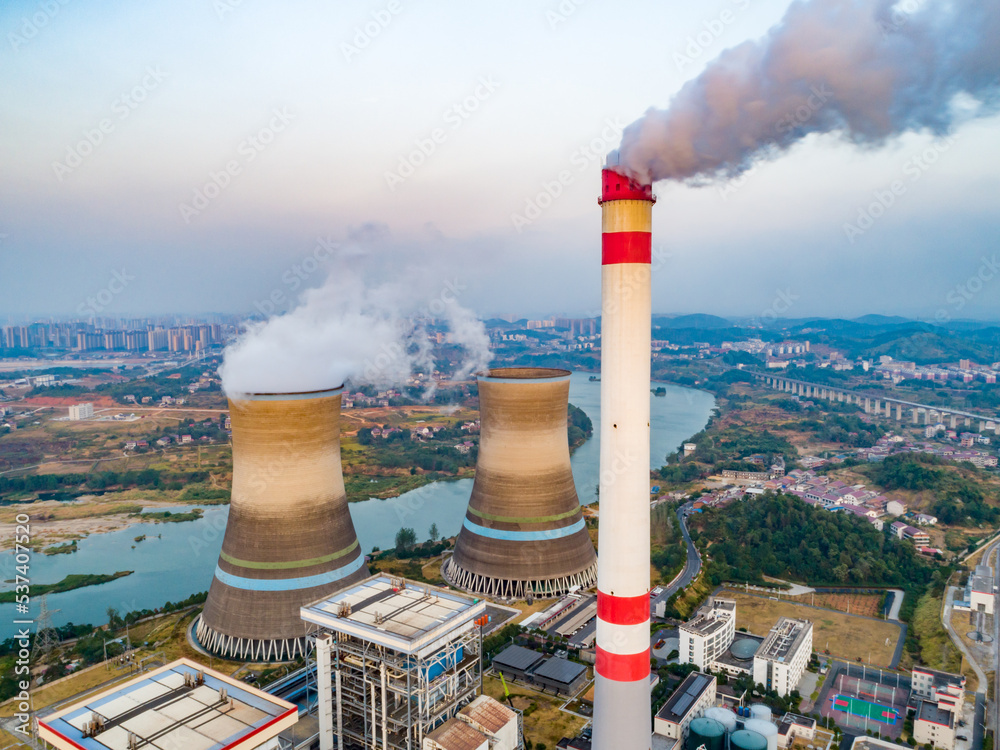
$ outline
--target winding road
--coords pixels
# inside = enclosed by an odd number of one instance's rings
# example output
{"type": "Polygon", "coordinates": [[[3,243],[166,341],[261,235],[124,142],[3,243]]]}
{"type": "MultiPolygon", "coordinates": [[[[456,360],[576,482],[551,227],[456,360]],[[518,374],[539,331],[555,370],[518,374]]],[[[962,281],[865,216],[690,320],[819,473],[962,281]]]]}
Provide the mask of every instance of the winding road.
{"type": "Polygon", "coordinates": [[[656,604],[661,601],[665,602],[675,593],[690,584],[700,573],[702,561],[701,556],[691,538],[687,525],[687,516],[693,511],[693,503],[689,500],[678,508],[677,515],[682,535],[687,547],[687,557],[684,569],[660,594],[650,600],[651,613],[655,614],[656,604]]]}

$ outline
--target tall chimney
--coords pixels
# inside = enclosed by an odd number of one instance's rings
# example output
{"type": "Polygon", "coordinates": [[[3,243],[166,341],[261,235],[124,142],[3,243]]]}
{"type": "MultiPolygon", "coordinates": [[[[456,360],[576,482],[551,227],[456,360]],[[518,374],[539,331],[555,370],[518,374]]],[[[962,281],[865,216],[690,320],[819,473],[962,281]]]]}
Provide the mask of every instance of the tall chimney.
{"type": "Polygon", "coordinates": [[[458,536],[454,553],[441,570],[448,581],[470,592],[501,599],[552,598],[565,595],[574,588],[588,588],[595,585],[597,562],[593,545],[584,521],[572,472],[568,445],[567,420],[570,371],[544,368],[498,368],[478,378],[481,422],[481,437],[475,480],[464,524],[458,536]]]}
{"type": "MultiPolygon", "coordinates": [[[[649,523],[651,284],[651,221],[654,199],[651,186],[638,183],[607,167],[602,172],[602,309],[600,473],[598,596],[594,730],[594,750],[649,750],[651,733],[650,694],[650,610],[649,597],[650,533],[649,523]]],[[[613,166],[614,153],[607,164],[613,166]]]]}
{"type": "Polygon", "coordinates": [[[229,658],[259,662],[290,660],[303,653],[306,632],[299,608],[369,576],[348,508],[342,473],[340,447],[341,388],[315,392],[247,395],[229,400],[233,434],[233,480],[231,506],[221,553],[207,600],[196,630],[198,641],[209,650],[229,658]]]}

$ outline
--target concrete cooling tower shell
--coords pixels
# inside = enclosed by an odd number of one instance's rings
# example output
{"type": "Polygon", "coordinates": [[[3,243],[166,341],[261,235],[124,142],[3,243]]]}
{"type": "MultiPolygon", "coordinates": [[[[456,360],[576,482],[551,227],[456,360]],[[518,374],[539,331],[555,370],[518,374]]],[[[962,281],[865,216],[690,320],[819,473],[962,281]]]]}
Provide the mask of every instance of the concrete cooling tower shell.
{"type": "Polygon", "coordinates": [[[315,392],[280,394],[253,394],[230,399],[233,452],[233,479],[231,505],[222,549],[206,604],[195,631],[200,644],[218,655],[252,661],[289,660],[304,652],[306,628],[298,613],[301,607],[369,576],[348,507],[341,467],[340,426],[341,388],[315,392]]]}
{"type": "Polygon", "coordinates": [[[499,368],[479,378],[481,436],[475,479],[468,510],[452,556],[442,570],[449,583],[471,592],[502,599],[562,596],[574,587],[590,588],[596,581],[596,554],[584,521],[572,474],[568,445],[567,420],[570,372],[544,368],[499,368]]]}

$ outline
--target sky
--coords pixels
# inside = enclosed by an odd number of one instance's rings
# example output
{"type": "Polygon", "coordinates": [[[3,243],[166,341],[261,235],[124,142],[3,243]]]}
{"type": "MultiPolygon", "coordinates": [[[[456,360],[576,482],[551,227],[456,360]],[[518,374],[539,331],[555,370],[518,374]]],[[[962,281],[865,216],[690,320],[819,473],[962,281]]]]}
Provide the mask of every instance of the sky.
{"type": "MultiPolygon", "coordinates": [[[[304,288],[321,287],[347,255],[376,277],[429,279],[427,296],[452,296],[481,315],[596,315],[600,298],[599,173],[604,154],[618,145],[622,129],[652,107],[662,108],[722,50],[762,36],[788,10],[787,0],[493,2],[387,0],[346,3],[245,0],[150,0],[142,3],[8,0],[0,15],[0,318],[97,312],[109,316],[207,312],[266,313],[287,310],[304,288]]],[[[654,312],[779,317],[899,314],[931,320],[1000,319],[1000,117],[969,121],[947,138],[911,133],[878,149],[856,147],[835,135],[814,135],[734,181],[704,184],[657,183],[654,213],[654,312]],[[894,181],[905,185],[887,207],[874,207],[894,181]]]]}

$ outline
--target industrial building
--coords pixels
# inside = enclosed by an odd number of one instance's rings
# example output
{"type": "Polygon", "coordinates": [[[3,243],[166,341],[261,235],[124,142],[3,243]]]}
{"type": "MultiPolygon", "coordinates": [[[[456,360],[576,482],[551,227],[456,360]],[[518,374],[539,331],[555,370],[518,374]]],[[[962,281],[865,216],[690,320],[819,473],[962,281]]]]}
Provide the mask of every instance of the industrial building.
{"type": "MultiPolygon", "coordinates": [[[[300,609],[314,639],[317,672],[320,750],[330,750],[344,745],[383,750],[423,748],[425,738],[475,699],[481,687],[480,629],[487,603],[463,594],[382,574],[370,577],[300,609]]],[[[448,747],[437,737],[438,747],[448,747]]]]}
{"type": "Polygon", "coordinates": [[[681,663],[693,663],[701,670],[711,670],[714,662],[730,648],[735,636],[736,604],[733,600],[714,598],[701,608],[693,619],[680,625],[679,630],[680,639],[679,652],[681,663]]]}
{"type": "Polygon", "coordinates": [[[38,720],[39,738],[58,750],[178,750],[275,750],[292,746],[278,736],[298,721],[298,710],[296,706],[187,659],[180,659],[38,720]]]}
{"type": "Polygon", "coordinates": [[[438,727],[424,738],[422,750],[520,750],[523,746],[522,715],[488,696],[482,695],[460,710],[456,716],[438,727]]]}
{"type": "Polygon", "coordinates": [[[669,698],[657,712],[654,718],[654,733],[673,740],[683,740],[687,738],[690,724],[696,717],[700,717],[706,709],[713,707],[716,701],[716,689],[717,681],[714,675],[694,671],[684,679],[669,698]]]}
{"type": "Polygon", "coordinates": [[[468,591],[499,599],[552,598],[595,585],[598,561],[582,513],[571,468],[568,442],[567,423],[570,371],[541,368],[500,368],[478,378],[481,436],[474,483],[464,523],[457,538],[453,555],[445,562],[441,573],[451,584],[468,591]]]}
{"type": "Polygon", "coordinates": [[[493,657],[492,666],[495,671],[503,675],[505,680],[518,681],[536,686],[544,692],[550,690],[557,694],[574,695],[586,684],[588,678],[587,669],[584,665],[559,657],[547,657],[537,651],[517,645],[511,645],[493,657]]]}
{"type": "Polygon", "coordinates": [[[979,612],[994,615],[996,592],[992,569],[985,565],[977,565],[973,573],[969,575],[964,591],[964,595],[960,601],[957,597],[953,605],[956,610],[979,612]]]}
{"type": "Polygon", "coordinates": [[[961,717],[964,703],[966,680],[964,676],[935,670],[919,665],[912,669],[910,703],[917,706],[913,735],[919,744],[928,744],[944,750],[953,750],[957,732],[957,724],[961,717]]]}
{"type": "Polygon", "coordinates": [[[753,662],[753,676],[754,682],[774,690],[781,696],[785,696],[795,691],[812,655],[813,625],[807,620],[781,617],[754,655],[753,662]]]}
{"type": "Polygon", "coordinates": [[[300,607],[369,576],[348,508],[341,467],[340,442],[341,388],[307,393],[249,394],[229,399],[232,428],[233,458],[232,497],[223,545],[204,610],[195,631],[202,646],[227,658],[269,662],[294,659],[306,649],[306,627],[299,615],[300,607]]]}

